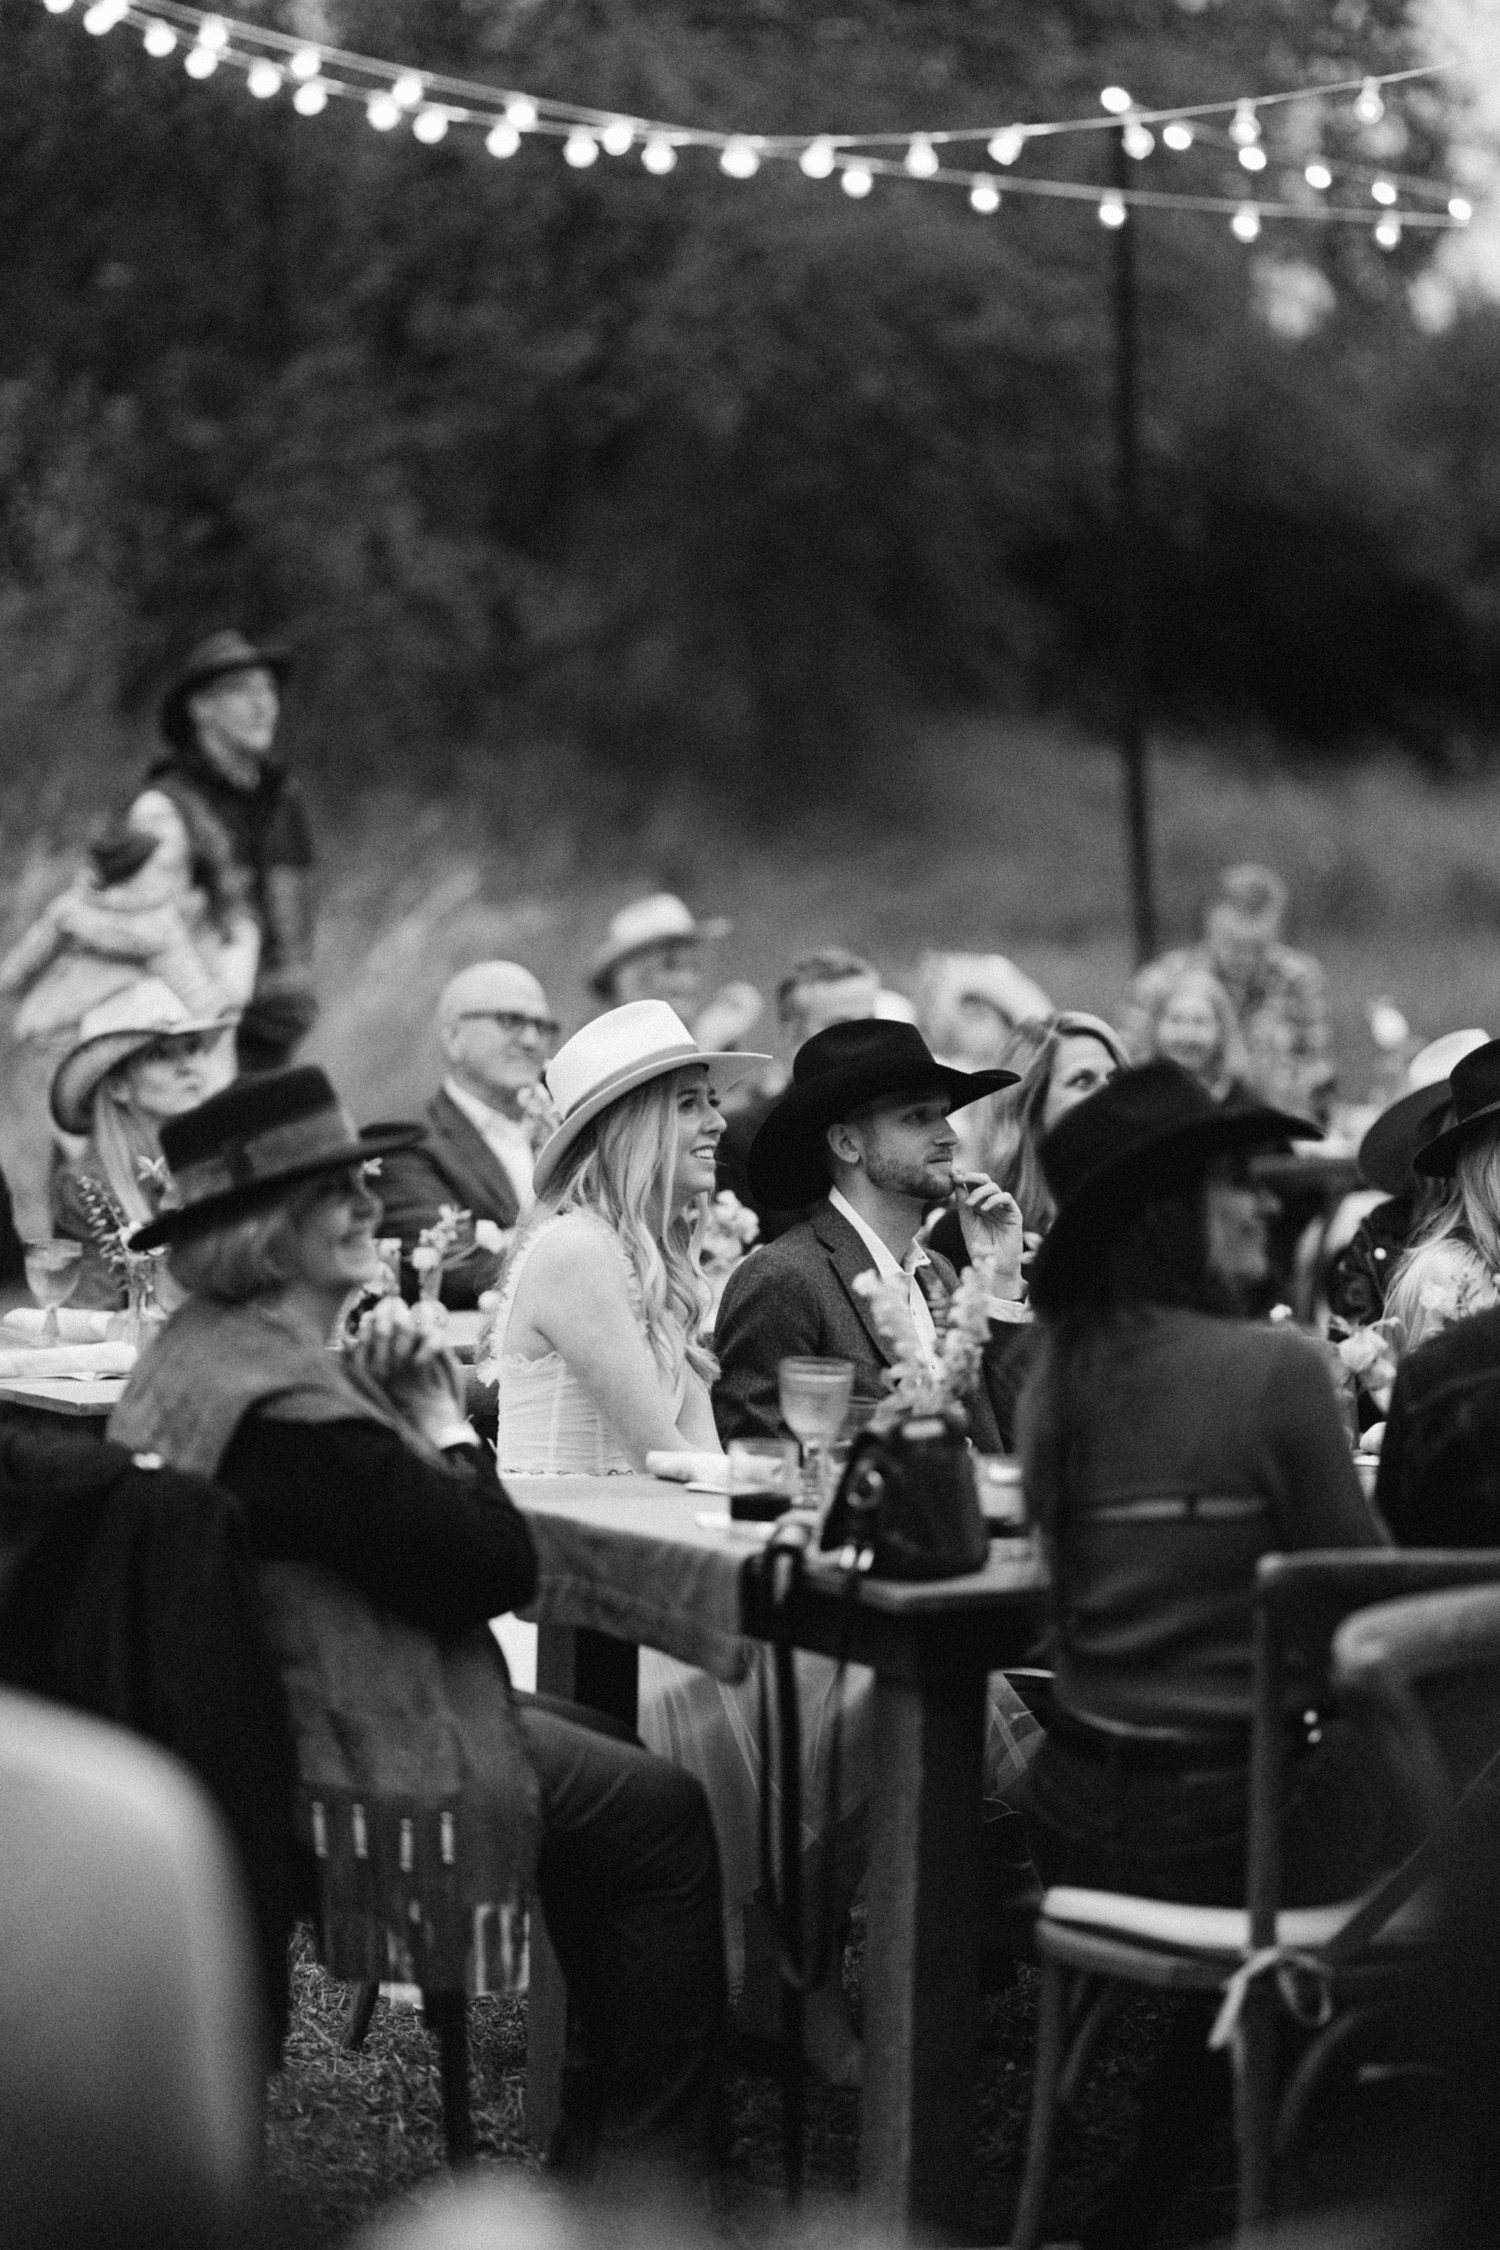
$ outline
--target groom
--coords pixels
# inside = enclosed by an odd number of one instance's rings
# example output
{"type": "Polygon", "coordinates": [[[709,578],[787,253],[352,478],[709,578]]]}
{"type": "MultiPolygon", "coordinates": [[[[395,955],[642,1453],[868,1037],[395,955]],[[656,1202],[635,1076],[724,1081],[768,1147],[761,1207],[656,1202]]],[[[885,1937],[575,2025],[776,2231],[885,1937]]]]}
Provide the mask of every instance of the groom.
{"type": "MultiPolygon", "coordinates": [[[[721,1303],[715,1341],[721,1372],[712,1397],[719,1436],[787,1435],[778,1404],[778,1366],[785,1356],[837,1357],[854,1362],[854,1401],[868,1407],[888,1395],[883,1377],[891,1359],[854,1280],[867,1271],[905,1280],[918,1339],[931,1352],[937,1343],[934,1315],[956,1284],[953,1268],[915,1239],[927,1208],[954,1197],[970,1256],[998,1251],[995,1318],[1013,1323],[1022,1317],[1022,1218],[1016,1202],[982,1173],[956,1171],[950,1113],[1013,1083],[1014,1073],[994,1069],[968,1073],[941,1064],[912,1025],[868,1020],[836,1024],[807,1041],[795,1057],[792,1084],[762,1122],[748,1153],[748,1176],[757,1201],[780,1207],[814,1205],[808,1216],[747,1258],[731,1275],[721,1303]]],[[[967,1401],[972,1439],[981,1451],[1001,1450],[1001,1434],[987,1381],[967,1401]]]]}

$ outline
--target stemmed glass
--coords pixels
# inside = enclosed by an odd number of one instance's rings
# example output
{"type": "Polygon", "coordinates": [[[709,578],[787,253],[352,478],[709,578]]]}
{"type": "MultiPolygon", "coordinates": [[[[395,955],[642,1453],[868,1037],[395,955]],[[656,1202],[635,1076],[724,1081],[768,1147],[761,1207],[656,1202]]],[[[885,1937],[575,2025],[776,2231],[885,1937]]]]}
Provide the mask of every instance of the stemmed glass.
{"type": "Polygon", "coordinates": [[[818,1510],[823,1502],[823,1468],[827,1450],[839,1437],[852,1395],[854,1368],[852,1361],[834,1358],[786,1357],[780,1362],[778,1372],[780,1409],[784,1421],[801,1442],[803,1453],[802,1478],[802,1505],[818,1510]]]}
{"type": "Polygon", "coordinates": [[[71,1297],[80,1277],[83,1244],[66,1239],[46,1239],[25,1244],[25,1269],[28,1286],[39,1305],[45,1308],[41,1339],[42,1345],[56,1345],[61,1339],[56,1309],[71,1297]]]}

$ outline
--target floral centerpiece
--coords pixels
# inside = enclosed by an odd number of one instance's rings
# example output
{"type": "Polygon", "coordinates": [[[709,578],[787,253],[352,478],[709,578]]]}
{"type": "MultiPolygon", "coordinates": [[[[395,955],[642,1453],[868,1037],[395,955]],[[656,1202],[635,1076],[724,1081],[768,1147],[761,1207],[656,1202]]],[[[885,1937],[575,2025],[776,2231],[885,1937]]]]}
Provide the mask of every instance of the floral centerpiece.
{"type": "Polygon", "coordinates": [[[893,1359],[883,1378],[890,1395],[876,1407],[869,1426],[882,1435],[907,1420],[937,1416],[953,1423],[964,1412],[964,1400],[978,1382],[996,1300],[999,1252],[981,1252],[962,1275],[945,1305],[934,1309],[937,1348],[929,1354],[915,1329],[907,1278],[882,1278],[872,1269],[856,1277],[854,1287],[868,1304],[877,1332],[893,1359]]]}
{"type": "Polygon", "coordinates": [[[715,1310],[729,1276],[759,1238],[760,1226],[756,1213],[743,1204],[732,1191],[722,1190],[710,1199],[698,1236],[698,1245],[701,1269],[712,1290],[715,1310]]]}

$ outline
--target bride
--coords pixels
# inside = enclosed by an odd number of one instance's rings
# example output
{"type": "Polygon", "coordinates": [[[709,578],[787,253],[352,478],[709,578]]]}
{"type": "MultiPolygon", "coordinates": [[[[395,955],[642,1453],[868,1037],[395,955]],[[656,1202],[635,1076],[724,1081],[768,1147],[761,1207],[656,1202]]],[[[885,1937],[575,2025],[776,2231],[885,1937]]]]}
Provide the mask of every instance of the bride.
{"type": "MultiPolygon", "coordinates": [[[[498,1466],[501,1474],[609,1474],[639,1471],[652,1450],[720,1452],[709,1395],[716,1362],[702,1339],[712,1300],[696,1251],[723,1130],[720,1091],[768,1059],[750,1054],[702,1052],[666,1003],[640,1000],[609,1011],[566,1042],[545,1074],[564,1119],[536,1160],[536,1202],[514,1248],[480,1372],[498,1383],[498,1466]]],[[[774,1931],[759,1885],[759,1667],[730,1687],[659,1652],[640,1650],[639,1731],[648,1747],[692,1770],[706,1787],[718,1834],[731,1953],[743,1942],[742,2029],[771,2036],[776,2022],[774,1931]]],[[[797,1660],[803,1727],[803,1804],[823,1807],[831,1726],[841,1697],[844,1733],[837,1837],[809,1836],[813,1849],[836,1848],[849,1876],[848,1851],[868,1794],[869,1673],[850,1667],[841,1687],[831,1661],[802,1653],[797,1660]]],[[[808,2058],[835,2083],[857,2083],[860,2049],[842,2002],[836,1963],[805,2009],[808,2058]]]]}

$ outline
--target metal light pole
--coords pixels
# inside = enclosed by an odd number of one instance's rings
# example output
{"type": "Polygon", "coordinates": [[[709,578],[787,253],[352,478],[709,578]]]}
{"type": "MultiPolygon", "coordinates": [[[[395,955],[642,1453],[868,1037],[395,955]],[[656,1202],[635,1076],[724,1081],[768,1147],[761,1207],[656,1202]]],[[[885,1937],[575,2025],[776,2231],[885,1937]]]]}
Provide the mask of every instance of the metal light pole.
{"type": "MultiPolygon", "coordinates": [[[[1127,849],[1130,881],[1133,942],[1137,967],[1153,957],[1158,947],[1151,843],[1145,719],[1146,690],[1139,512],[1139,438],[1136,220],[1132,206],[1124,201],[1124,218],[1114,232],[1113,303],[1115,354],[1114,419],[1116,467],[1117,647],[1117,731],[1124,769],[1127,849]]],[[[1124,126],[1111,135],[1114,185],[1121,195],[1129,183],[1124,126]]]]}

